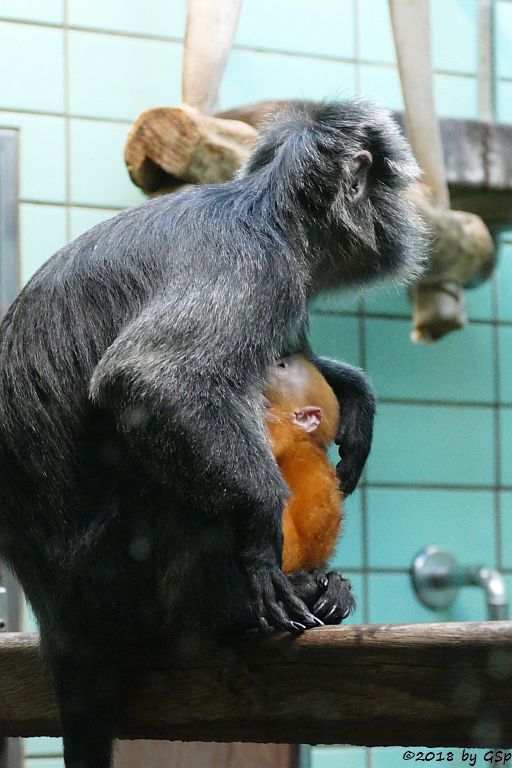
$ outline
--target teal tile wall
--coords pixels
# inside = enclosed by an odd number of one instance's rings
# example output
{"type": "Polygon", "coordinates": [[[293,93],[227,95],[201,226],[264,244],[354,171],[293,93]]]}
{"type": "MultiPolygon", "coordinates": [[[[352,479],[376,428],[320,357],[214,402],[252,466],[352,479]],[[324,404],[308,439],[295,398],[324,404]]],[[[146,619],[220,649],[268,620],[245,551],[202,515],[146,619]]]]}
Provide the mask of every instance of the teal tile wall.
{"type": "Polygon", "coordinates": [[[61,113],[64,109],[64,33],[62,29],[5,22],[0,23],[0,66],[2,73],[1,106],[12,110],[25,109],[35,112],[45,111],[61,113]]]}
{"type": "Polygon", "coordinates": [[[508,327],[501,327],[498,331],[499,345],[500,367],[499,371],[500,375],[500,395],[501,401],[512,405],[512,326],[508,327]]]}
{"type": "Polygon", "coordinates": [[[316,0],[315,4],[307,0],[281,0],[277,3],[273,0],[243,0],[236,38],[236,45],[260,49],[271,49],[295,53],[314,54],[325,57],[330,56],[337,58],[353,58],[355,53],[354,31],[355,27],[355,4],[351,2],[334,3],[330,0],[316,0]]]}
{"type": "Polygon", "coordinates": [[[499,321],[503,321],[512,322],[512,241],[504,240],[500,249],[500,259],[496,275],[497,279],[497,286],[498,304],[497,313],[499,321]]]}
{"type": "Polygon", "coordinates": [[[370,315],[374,314],[387,316],[398,315],[402,316],[407,319],[410,319],[411,313],[411,305],[407,288],[401,286],[389,285],[373,286],[366,291],[365,296],[365,306],[366,312],[370,315]]]}
{"type": "MultiPolygon", "coordinates": [[[[463,562],[487,562],[504,570],[512,593],[512,257],[511,232],[501,238],[499,266],[494,279],[466,295],[471,326],[432,347],[414,346],[410,340],[410,305],[406,290],[388,287],[357,293],[331,293],[317,298],[312,308],[311,335],[314,349],[368,369],[380,400],[373,455],[360,490],[345,502],[344,532],[332,560],[352,581],[359,605],[351,621],[378,622],[485,618],[483,599],[479,591],[465,590],[450,611],[437,615],[420,607],[411,590],[406,570],[415,551],[429,542],[445,545],[463,562]]],[[[144,197],[129,181],[122,157],[128,128],[138,112],[148,107],[176,103],[180,101],[182,43],[187,0],[4,0],[0,1],[0,125],[20,130],[20,211],[22,280],[26,280],[62,244],[127,206],[139,203],[144,197]]],[[[390,108],[402,108],[387,0],[244,0],[236,41],[221,88],[219,108],[269,98],[366,96],[390,108]]],[[[431,0],[436,102],[441,115],[478,117],[477,0],[431,0]]],[[[497,27],[496,54],[496,118],[512,123],[512,1],[495,0],[497,27]]],[[[312,768],[383,768],[402,765],[401,751],[339,747],[316,748],[310,753],[312,768]]],[[[30,739],[26,745],[30,768],[62,768],[60,740],[30,739]]]]}
{"type": "Polygon", "coordinates": [[[35,201],[42,203],[64,203],[66,199],[66,183],[68,167],[66,140],[66,119],[62,117],[0,110],[0,126],[7,128],[16,128],[19,132],[20,154],[20,195],[22,200],[35,201]]]}
{"type": "Polygon", "coordinates": [[[73,169],[70,186],[70,201],[75,205],[86,205],[96,207],[123,207],[136,204],[145,199],[141,191],[130,182],[124,163],[123,154],[127,131],[127,126],[121,123],[93,120],[72,119],[69,126],[70,138],[70,159],[73,169]]]}
{"type": "MultiPolygon", "coordinates": [[[[186,0],[146,0],[142,3],[123,0],[86,0],[68,0],[67,4],[69,24],[73,27],[87,28],[97,30],[104,30],[120,33],[152,37],[179,38],[184,36],[186,13],[186,0]]],[[[167,81],[172,84],[170,77],[167,81]]]]}
{"type": "Polygon", "coordinates": [[[333,315],[324,315],[313,313],[310,319],[310,338],[312,346],[318,354],[345,360],[354,365],[360,365],[359,326],[359,320],[355,317],[337,317],[333,315]]]}
{"type": "Polygon", "coordinates": [[[478,0],[431,0],[430,4],[431,14],[433,50],[433,58],[436,69],[476,75],[478,71],[478,0]]]}
{"type": "Polygon", "coordinates": [[[500,474],[501,484],[505,486],[512,486],[512,408],[503,408],[499,410],[500,420],[500,445],[501,451],[500,474]]]}
{"type": "MultiPolygon", "coordinates": [[[[381,403],[377,415],[373,450],[368,463],[367,478],[369,483],[389,483],[399,485],[442,485],[491,486],[495,479],[494,415],[492,408],[381,403]]],[[[411,395],[416,394],[413,388],[411,395]]]]}
{"type": "Polygon", "coordinates": [[[350,291],[336,291],[326,292],[319,295],[312,300],[310,307],[313,312],[339,313],[350,312],[357,312],[360,305],[362,294],[357,293],[357,290],[350,291]]]}
{"type": "Polygon", "coordinates": [[[343,575],[351,581],[353,595],[355,596],[356,605],[355,609],[351,616],[345,621],[348,623],[355,624],[364,623],[367,612],[367,604],[364,589],[364,580],[362,574],[343,567],[342,569],[343,575]]]}
{"type": "Polygon", "coordinates": [[[512,542],[512,491],[500,493],[501,509],[501,519],[502,531],[501,529],[502,541],[507,544],[503,547],[503,564],[508,570],[512,569],[512,547],[510,547],[510,542],[512,542]]]}
{"type": "Polygon", "coordinates": [[[45,22],[45,23],[58,25],[63,23],[64,19],[64,0],[22,0],[3,0],[0,7],[1,17],[5,19],[11,19],[19,21],[45,22]]]}
{"type": "Polygon", "coordinates": [[[389,13],[387,0],[359,0],[359,12],[358,41],[361,58],[366,61],[382,64],[395,64],[395,56],[393,36],[389,13]]]}
{"type": "MultiPolygon", "coordinates": [[[[468,316],[471,320],[492,320],[494,316],[494,299],[495,287],[493,281],[487,281],[479,287],[466,292],[466,308],[468,316]]],[[[505,259],[502,256],[502,261],[505,259]]]]}
{"type": "Polygon", "coordinates": [[[496,111],[498,120],[505,122],[512,122],[512,5],[509,0],[495,0],[496,35],[495,48],[496,54],[495,58],[496,76],[496,111]]]}
{"type": "Polygon", "coordinates": [[[356,69],[355,64],[337,60],[316,58],[297,55],[292,56],[279,53],[258,52],[253,50],[234,50],[230,57],[220,90],[220,108],[226,109],[252,101],[271,99],[304,98],[317,99],[321,98],[350,97],[356,93],[356,69]]]}
{"type": "Polygon", "coordinates": [[[71,238],[73,239],[94,226],[117,214],[117,210],[105,208],[89,208],[71,207],[71,238]]]}
{"type": "Polygon", "coordinates": [[[147,39],[132,38],[116,35],[71,31],[69,35],[69,67],[70,111],[77,115],[123,120],[130,120],[139,113],[153,106],[179,103],[181,96],[181,78],[183,47],[181,43],[147,39]],[[165,73],[167,77],[155,77],[155,73],[165,73]],[[103,87],[96,87],[100,82],[103,87]]]}
{"type": "Polygon", "coordinates": [[[65,206],[43,205],[23,203],[20,206],[21,256],[21,273],[22,281],[26,282],[47,259],[49,254],[53,253],[66,244],[67,240],[67,219],[65,206]]]}
{"type": "Polygon", "coordinates": [[[496,7],[496,60],[495,65],[498,78],[508,78],[512,79],[512,4],[507,0],[498,0],[496,7]]]}
{"type": "Polygon", "coordinates": [[[342,533],[335,552],[331,561],[333,566],[340,569],[344,572],[348,569],[362,569],[364,565],[362,518],[362,501],[360,491],[356,490],[355,493],[344,501],[344,517],[342,527],[342,533]]]}
{"type": "MultiPolygon", "coordinates": [[[[51,737],[40,737],[38,738],[27,738],[25,741],[25,749],[28,754],[38,755],[42,758],[49,759],[54,758],[59,755],[61,742],[60,739],[51,737]]],[[[30,767],[33,768],[33,762],[30,767]]]]}
{"type": "Polygon", "coordinates": [[[394,110],[403,110],[403,101],[398,73],[395,67],[384,67],[373,64],[361,64],[360,71],[361,90],[365,97],[381,105],[394,110]]]}
{"type": "Polygon", "coordinates": [[[329,747],[321,747],[313,749],[313,756],[312,765],[316,768],[366,768],[366,752],[364,748],[358,747],[329,747]]]}
{"type": "Polygon", "coordinates": [[[496,527],[494,494],[490,491],[466,490],[368,488],[367,493],[368,547],[368,560],[375,569],[408,569],[414,556],[426,543],[434,543],[451,551],[461,563],[471,563],[477,552],[479,560],[494,566],[496,562],[496,527]],[[396,546],[391,531],[400,531],[400,547],[396,546]]]}
{"type": "Polygon", "coordinates": [[[496,85],[496,117],[499,122],[506,123],[512,122],[512,81],[506,80],[499,80],[496,85]]]}
{"type": "MultiPolygon", "coordinates": [[[[366,324],[367,358],[366,367],[372,378],[381,398],[410,398],[413,391],[415,399],[454,401],[476,401],[488,403],[493,402],[495,390],[495,375],[492,338],[493,330],[490,325],[470,325],[459,333],[453,334],[443,339],[437,344],[425,347],[409,343],[410,321],[390,319],[385,321],[377,319],[367,319],[366,324]],[[468,376],[461,393],[460,370],[473,371],[475,375],[468,376]]],[[[512,345],[512,335],[507,337],[508,345],[512,345]]]]}
{"type": "Polygon", "coordinates": [[[435,77],[434,86],[436,107],[439,115],[455,117],[463,119],[475,119],[478,115],[478,84],[475,77],[460,76],[456,75],[438,73],[435,77]]]}
{"type": "Polygon", "coordinates": [[[483,621],[487,619],[484,596],[481,590],[468,588],[460,591],[453,606],[443,611],[435,612],[425,607],[419,603],[414,593],[408,573],[385,573],[371,572],[368,577],[369,589],[368,596],[369,608],[368,619],[369,623],[401,623],[447,621],[483,621]]]}

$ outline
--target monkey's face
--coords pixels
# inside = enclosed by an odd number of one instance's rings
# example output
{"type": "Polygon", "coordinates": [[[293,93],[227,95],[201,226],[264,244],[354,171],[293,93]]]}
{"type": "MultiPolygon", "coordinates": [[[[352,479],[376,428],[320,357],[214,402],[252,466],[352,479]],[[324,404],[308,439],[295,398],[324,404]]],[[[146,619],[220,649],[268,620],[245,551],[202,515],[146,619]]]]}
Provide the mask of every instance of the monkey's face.
{"type": "MultiPolygon", "coordinates": [[[[334,440],[339,422],[339,406],[333,391],[317,368],[303,357],[298,355],[281,359],[269,372],[265,392],[267,400],[267,420],[272,422],[285,420],[297,429],[306,433],[316,433],[315,437],[319,444],[325,446],[334,440]]],[[[270,428],[271,437],[278,433],[279,427],[270,428]]]]}
{"type": "Polygon", "coordinates": [[[292,406],[293,404],[309,402],[311,382],[312,376],[307,361],[298,355],[281,359],[270,371],[267,378],[267,384],[265,392],[266,396],[272,403],[292,406]]]}
{"type": "Polygon", "coordinates": [[[404,281],[411,281],[421,273],[425,257],[425,249],[422,223],[406,197],[406,191],[420,174],[408,144],[389,114],[368,104],[351,103],[339,106],[337,115],[329,115],[323,122],[331,137],[331,152],[320,139],[319,152],[325,157],[326,167],[331,159],[337,169],[338,181],[332,185],[333,177],[331,173],[330,204],[326,206],[324,221],[321,213],[313,234],[313,242],[318,251],[319,257],[313,276],[313,290],[340,284],[360,283],[389,276],[404,281]]]}
{"type": "Polygon", "coordinates": [[[409,282],[420,274],[424,260],[423,225],[404,194],[418,176],[419,170],[408,144],[388,112],[361,101],[330,103],[293,102],[289,109],[277,114],[261,135],[259,144],[247,165],[246,172],[262,169],[275,170],[273,186],[287,202],[286,216],[300,222],[311,279],[309,291],[313,294],[320,289],[367,282],[388,276],[409,282]]]}

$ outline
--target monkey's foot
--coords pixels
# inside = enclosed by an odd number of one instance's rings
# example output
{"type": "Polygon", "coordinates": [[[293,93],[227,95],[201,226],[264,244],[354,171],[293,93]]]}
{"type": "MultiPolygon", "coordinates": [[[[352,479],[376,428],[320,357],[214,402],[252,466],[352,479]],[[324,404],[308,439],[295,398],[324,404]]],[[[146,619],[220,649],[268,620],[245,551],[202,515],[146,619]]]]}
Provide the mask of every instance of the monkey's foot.
{"type": "Polygon", "coordinates": [[[349,616],[355,608],[355,600],[352,594],[350,581],[344,578],[336,571],[326,572],[320,569],[315,569],[309,572],[302,570],[289,574],[289,579],[294,586],[297,596],[303,600],[314,615],[326,624],[338,624],[349,616]]]}
{"type": "Polygon", "coordinates": [[[246,574],[249,596],[253,613],[257,627],[263,633],[268,633],[274,630],[298,633],[315,626],[320,626],[324,623],[312,614],[305,603],[298,597],[292,583],[276,565],[269,568],[247,569],[246,574]]]}

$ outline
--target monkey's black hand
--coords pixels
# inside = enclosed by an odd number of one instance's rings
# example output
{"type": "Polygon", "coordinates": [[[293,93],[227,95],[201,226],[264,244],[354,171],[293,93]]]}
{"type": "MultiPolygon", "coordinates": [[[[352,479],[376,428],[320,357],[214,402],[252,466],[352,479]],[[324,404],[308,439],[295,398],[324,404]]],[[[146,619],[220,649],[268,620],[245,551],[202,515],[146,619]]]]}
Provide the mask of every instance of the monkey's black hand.
{"type": "Polygon", "coordinates": [[[337,465],[337,473],[343,493],[348,496],[356,487],[364,467],[371,448],[375,410],[375,397],[367,377],[362,371],[349,365],[326,358],[311,355],[310,359],[318,368],[334,391],[340,406],[340,425],[336,441],[342,461],[337,465]]]}
{"type": "Polygon", "coordinates": [[[274,630],[298,633],[315,626],[320,626],[324,623],[313,615],[305,604],[297,595],[292,584],[276,565],[275,567],[246,568],[245,572],[250,600],[255,622],[259,630],[266,634],[274,630]]]}
{"type": "Polygon", "coordinates": [[[316,617],[321,619],[325,624],[338,624],[352,613],[355,607],[355,600],[351,592],[351,583],[335,571],[327,572],[321,569],[315,569],[309,572],[302,570],[289,574],[289,579],[294,586],[296,594],[301,598],[316,617]]]}
{"type": "Polygon", "coordinates": [[[335,441],[339,448],[339,453],[341,460],[335,468],[340,482],[340,486],[345,496],[351,494],[356,488],[370,451],[372,438],[375,404],[371,408],[366,400],[355,399],[343,404],[339,430],[335,441]]]}
{"type": "Polygon", "coordinates": [[[342,578],[340,573],[333,571],[326,573],[317,570],[316,575],[317,583],[324,588],[323,593],[312,608],[313,614],[327,624],[338,624],[352,613],[355,608],[355,600],[351,591],[351,584],[349,580],[342,578]]]}

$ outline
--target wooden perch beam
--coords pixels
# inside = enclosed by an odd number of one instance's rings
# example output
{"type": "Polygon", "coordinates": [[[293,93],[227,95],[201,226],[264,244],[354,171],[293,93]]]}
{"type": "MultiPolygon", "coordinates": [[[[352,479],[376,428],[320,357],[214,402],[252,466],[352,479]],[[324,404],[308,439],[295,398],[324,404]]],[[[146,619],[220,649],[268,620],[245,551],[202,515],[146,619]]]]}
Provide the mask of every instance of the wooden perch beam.
{"type": "MultiPolygon", "coordinates": [[[[137,668],[136,658],[126,712],[118,737],[184,740],[298,743],[345,743],[361,745],[395,745],[504,747],[512,743],[512,622],[385,625],[349,625],[311,630],[296,638],[282,634],[267,638],[246,636],[224,647],[205,647],[171,667],[168,659],[153,660],[150,671],[137,668]]],[[[60,726],[50,675],[40,660],[37,635],[7,634],[0,637],[0,736],[60,735],[60,726]]]]}

